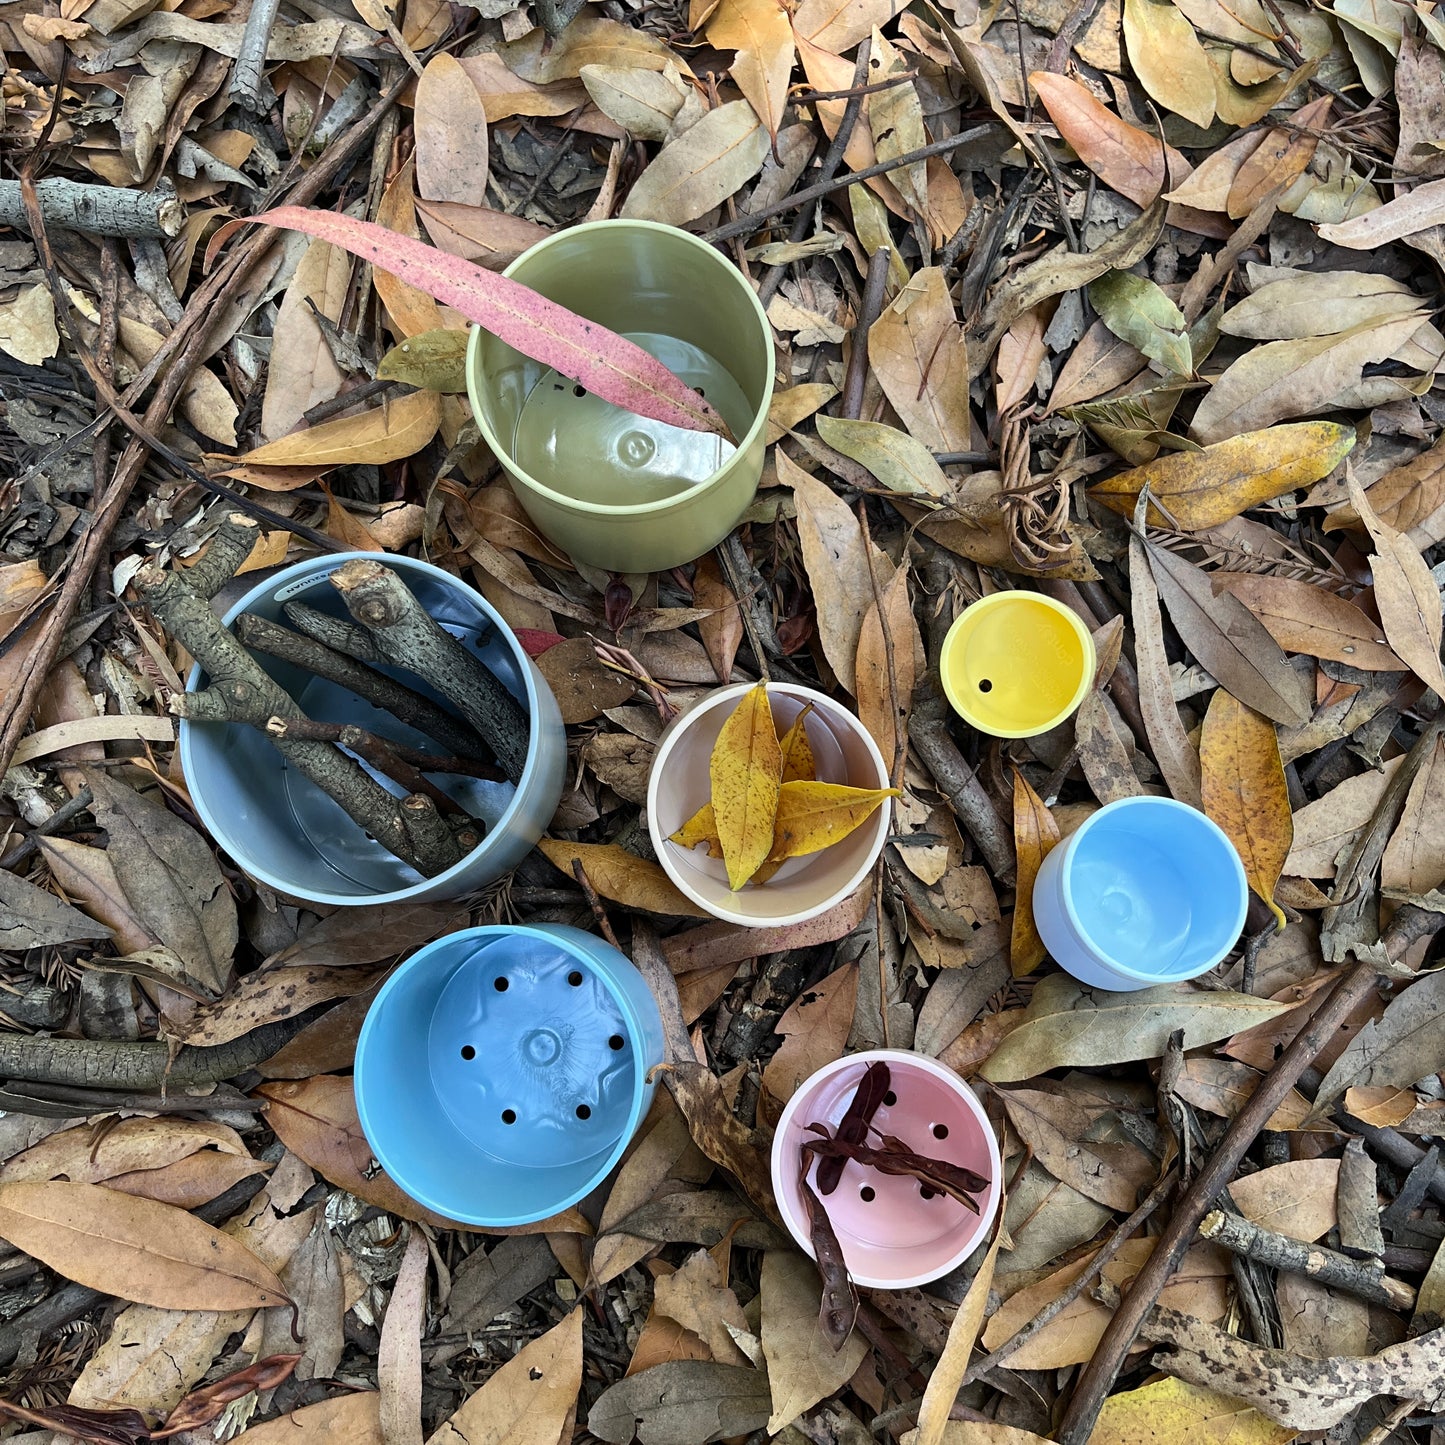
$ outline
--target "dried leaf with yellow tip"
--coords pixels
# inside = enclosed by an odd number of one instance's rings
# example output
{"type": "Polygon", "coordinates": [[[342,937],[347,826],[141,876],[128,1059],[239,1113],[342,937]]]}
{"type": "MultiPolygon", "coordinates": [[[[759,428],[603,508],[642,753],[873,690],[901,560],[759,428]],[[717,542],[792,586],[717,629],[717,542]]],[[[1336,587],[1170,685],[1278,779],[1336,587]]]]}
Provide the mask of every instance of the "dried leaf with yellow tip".
{"type": "Polygon", "coordinates": [[[773,843],[769,859],[775,861],[816,852],[842,840],[863,823],[889,798],[899,796],[900,789],[862,789],[839,784],[810,781],[797,781],[783,784],[779,791],[773,843]]]}
{"type": "Polygon", "coordinates": [[[764,682],[749,690],[722,727],[711,754],[709,770],[712,806],[730,886],[736,892],[768,857],[773,846],[774,820],[777,812],[782,768],[782,754],[764,682]]]}
{"type": "Polygon", "coordinates": [[[1200,734],[1201,790],[1205,813],[1225,832],[1241,857],[1249,884],[1274,913],[1279,928],[1286,926],[1285,916],[1272,897],[1294,838],[1293,819],[1275,724],[1241,703],[1222,687],[1214,693],[1200,734]]]}

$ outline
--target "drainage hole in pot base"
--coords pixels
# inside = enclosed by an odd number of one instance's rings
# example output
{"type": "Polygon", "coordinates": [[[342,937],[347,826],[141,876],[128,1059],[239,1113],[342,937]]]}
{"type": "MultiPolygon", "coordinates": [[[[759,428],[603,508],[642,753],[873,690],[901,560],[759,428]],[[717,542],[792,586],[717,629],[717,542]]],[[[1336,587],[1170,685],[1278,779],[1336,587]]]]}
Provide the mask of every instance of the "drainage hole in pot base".
{"type": "Polygon", "coordinates": [[[599,979],[549,940],[511,940],[484,946],[454,969],[432,1012],[428,1036],[428,1066],[437,1101],[461,1135],[501,1163],[541,1168],[579,1164],[606,1153],[628,1125],[639,1068],[627,1025],[615,999],[599,979]]]}
{"type": "Polygon", "coordinates": [[[866,1203],[872,1203],[876,1197],[876,1191],[870,1186],[863,1186],[859,1192],[859,1197],[866,1203]]]}
{"type": "Polygon", "coordinates": [[[993,687],[992,681],[988,679],[982,679],[978,684],[979,691],[983,693],[988,693],[992,691],[993,687]]]}

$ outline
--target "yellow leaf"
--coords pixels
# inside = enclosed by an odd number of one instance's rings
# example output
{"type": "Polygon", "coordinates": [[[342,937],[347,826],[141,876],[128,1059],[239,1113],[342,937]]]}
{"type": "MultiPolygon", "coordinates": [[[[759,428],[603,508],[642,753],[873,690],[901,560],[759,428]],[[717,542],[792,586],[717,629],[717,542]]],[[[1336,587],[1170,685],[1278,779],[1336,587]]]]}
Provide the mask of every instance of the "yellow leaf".
{"type": "MultiPolygon", "coordinates": [[[[1090,488],[1089,497],[1126,516],[1132,513],[1137,497],[1146,485],[1182,530],[1198,530],[1220,526],[1245,511],[1324,477],[1352,450],[1357,436],[1352,428],[1329,422],[1309,422],[1271,427],[1241,434],[1195,452],[1171,452],[1090,488]]],[[[1164,526],[1167,520],[1151,505],[1149,525],[1164,526]]]]}
{"type": "Polygon", "coordinates": [[[811,781],[794,781],[781,786],[778,797],[774,838],[769,860],[775,861],[816,852],[842,840],[863,823],[887,798],[899,796],[900,789],[862,789],[839,784],[811,781]]]}
{"type": "Polygon", "coordinates": [[[708,843],[708,856],[716,858],[723,856],[719,840],[712,802],[707,802],[673,834],[669,836],[669,841],[689,849],[695,848],[699,843],[708,843]]]}
{"type": "Polygon", "coordinates": [[[440,397],[432,392],[416,392],[356,415],[334,419],[263,445],[237,460],[248,465],[288,467],[329,467],[362,462],[379,464],[411,456],[430,441],[440,423],[440,397]]]}
{"type": "Polygon", "coordinates": [[[1171,1377],[1106,1399],[1090,1439],[1090,1445],[1158,1445],[1162,1441],[1189,1441],[1193,1445],[1282,1445],[1298,1432],[1275,1423],[1237,1399],[1171,1377]]]}
{"type": "Polygon", "coordinates": [[[591,884],[601,896],[629,908],[679,917],[710,917],[707,912],[691,902],[673,885],[660,865],[640,858],[615,844],[582,844],[544,838],[537,846],[556,867],[570,876],[574,859],[579,859],[591,884]]]}
{"type": "Polygon", "coordinates": [[[1273,893],[1293,840],[1293,819],[1275,725],[1219,687],[1211,701],[1201,732],[1200,750],[1202,799],[1205,812],[1229,837],[1242,859],[1249,885],[1273,910],[1280,928],[1285,926],[1285,916],[1273,901],[1273,893]]]}
{"type": "Polygon", "coordinates": [[[1060,839],[1060,830],[1050,811],[1021,773],[1014,774],[1013,819],[1017,864],[1017,882],[1010,955],[1013,976],[1020,977],[1032,972],[1046,957],[1046,949],[1035,925],[1031,901],[1035,881],[1043,860],[1060,839]]]}
{"type": "Polygon", "coordinates": [[[767,858],[772,848],[782,769],[782,755],[764,683],[759,683],[746,694],[720,730],[710,758],[710,793],[731,889],[738,890],[767,858]]]}
{"type": "Polygon", "coordinates": [[[816,776],[816,766],[813,752],[806,730],[806,718],[815,705],[810,701],[798,715],[781,740],[780,746],[782,759],[781,782],[812,781],[816,776]]]}

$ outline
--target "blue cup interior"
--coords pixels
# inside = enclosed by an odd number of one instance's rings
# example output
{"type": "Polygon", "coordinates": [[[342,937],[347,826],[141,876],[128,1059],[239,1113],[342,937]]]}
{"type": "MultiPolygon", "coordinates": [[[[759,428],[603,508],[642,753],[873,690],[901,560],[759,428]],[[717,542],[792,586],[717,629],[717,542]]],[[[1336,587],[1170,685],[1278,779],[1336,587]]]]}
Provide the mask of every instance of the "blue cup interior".
{"type": "MultiPolygon", "coordinates": [[[[323,899],[375,901],[423,883],[422,876],[364,833],[337,803],[285,760],[259,730],[242,724],[194,723],[182,727],[183,762],[198,810],[214,835],[248,871],[288,893],[323,899]]],[[[387,564],[399,572],[417,599],[440,625],[476,652],[528,712],[529,702],[521,661],[484,608],[481,598],[455,579],[404,557],[390,557],[387,564]]],[[[358,725],[394,741],[432,752],[446,752],[434,740],[345,688],[260,652],[252,655],[313,721],[358,725]]],[[[294,601],[350,622],[349,613],[328,577],[347,558],[327,557],[286,570],[244,596],[223,618],[229,624],[244,611],[285,626],[284,604],[294,601]]],[[[512,783],[432,773],[430,779],[491,831],[502,821],[518,792],[512,783]]],[[[418,675],[386,664],[376,668],[449,710],[456,710],[418,675]]],[[[384,788],[400,797],[404,789],[358,760],[384,788]]],[[[192,691],[207,686],[206,674],[195,668],[189,683],[192,691]]]]}
{"type": "Polygon", "coordinates": [[[1126,806],[1103,811],[1085,822],[1064,875],[1064,901],[1081,934],[1109,963],[1138,976],[1161,980],[1197,976],[1223,958],[1240,934],[1248,898],[1241,862],[1226,836],[1202,812],[1167,800],[1140,797],[1126,806]]]}
{"type": "Polygon", "coordinates": [[[614,1167],[642,1118],[646,1094],[640,1028],[629,999],[578,949],[541,930],[517,928],[480,938],[476,929],[446,938],[419,954],[389,980],[369,1012],[356,1054],[357,1094],[363,1128],[379,1161],[400,1187],[433,1210],[461,1222],[502,1227],[546,1218],[585,1197],[614,1167]]]}

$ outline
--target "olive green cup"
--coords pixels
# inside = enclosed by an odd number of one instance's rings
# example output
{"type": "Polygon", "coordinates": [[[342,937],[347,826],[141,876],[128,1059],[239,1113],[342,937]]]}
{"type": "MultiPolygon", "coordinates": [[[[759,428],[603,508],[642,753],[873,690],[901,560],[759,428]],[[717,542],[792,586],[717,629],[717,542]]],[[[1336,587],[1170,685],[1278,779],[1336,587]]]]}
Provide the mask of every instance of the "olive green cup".
{"type": "Polygon", "coordinates": [[[666,570],[704,554],[726,536],[752,501],[762,472],[766,421],[773,388],[774,362],[770,325],[750,285],[724,255],[682,230],[648,221],[613,220],[585,224],[550,236],[509,265],[504,274],[612,331],[629,335],[695,387],[721,412],[738,442],[730,456],[718,438],[649,421],[600,401],[477,326],[471,331],[466,370],[470,401],[483,436],[506,471],[522,505],[543,534],[578,561],[616,573],[666,570]]]}

